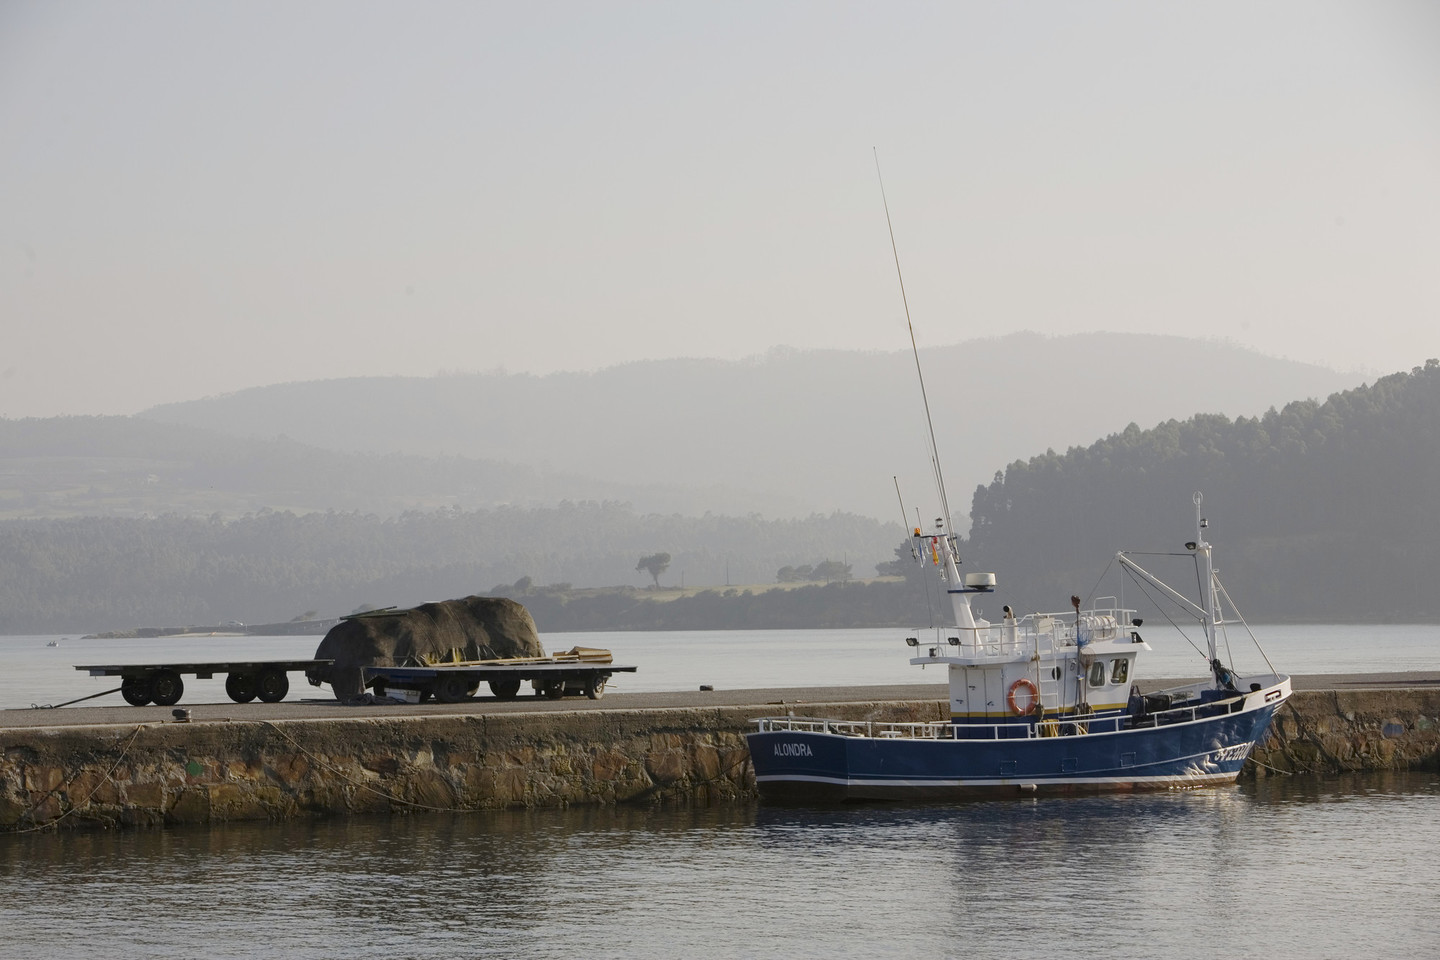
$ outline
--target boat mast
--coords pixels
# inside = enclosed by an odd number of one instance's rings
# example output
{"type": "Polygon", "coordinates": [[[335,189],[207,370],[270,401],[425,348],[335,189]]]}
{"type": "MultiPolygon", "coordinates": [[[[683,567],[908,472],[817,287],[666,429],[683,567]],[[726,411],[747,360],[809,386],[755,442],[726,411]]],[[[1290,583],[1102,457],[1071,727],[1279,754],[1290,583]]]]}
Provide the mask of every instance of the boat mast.
{"type": "Polygon", "coordinates": [[[950,553],[954,553],[955,537],[951,524],[951,514],[938,451],[929,403],[908,304],[898,252],[878,158],[878,150],[873,149],[876,166],[893,254],[914,357],[927,420],[930,450],[933,472],[943,513],[943,536],[951,548],[950,553]]]}
{"type": "MultiPolygon", "coordinates": [[[[970,604],[970,594],[987,592],[993,589],[994,577],[988,574],[975,574],[979,579],[974,587],[962,583],[959,571],[958,539],[953,529],[951,512],[936,440],[933,421],[903,280],[896,240],[885,194],[877,150],[874,150],[875,162],[899,284],[926,416],[932,467],[943,516],[936,519],[935,530],[931,538],[932,560],[942,568],[942,579],[949,584],[946,591],[950,598],[957,627],[966,630],[974,630],[976,623],[970,604]]],[[[917,524],[914,535],[918,539],[923,536],[923,528],[917,524]]]]}
{"type": "Polygon", "coordinates": [[[1215,587],[1215,579],[1211,546],[1203,537],[1209,522],[1201,515],[1202,495],[1198,490],[1193,497],[1196,515],[1196,538],[1193,544],[1200,565],[1202,601],[1204,612],[1204,625],[1207,642],[1208,658],[1218,681],[1217,639],[1216,620],[1217,601],[1215,587]]]}

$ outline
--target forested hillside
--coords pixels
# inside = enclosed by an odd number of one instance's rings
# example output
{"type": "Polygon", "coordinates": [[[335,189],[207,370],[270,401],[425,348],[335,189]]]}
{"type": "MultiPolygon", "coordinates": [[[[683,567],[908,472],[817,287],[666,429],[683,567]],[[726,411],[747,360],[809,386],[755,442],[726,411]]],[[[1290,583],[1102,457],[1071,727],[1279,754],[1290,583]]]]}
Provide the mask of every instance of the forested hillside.
{"type": "Polygon", "coordinates": [[[555,508],[416,512],[389,519],[355,513],[294,514],[266,511],[234,521],[177,517],[148,519],[96,518],[0,521],[0,633],[56,632],[215,623],[229,619],[257,622],[283,621],[310,610],[325,616],[347,613],[361,605],[405,605],[484,592],[527,576],[540,584],[646,584],[650,575],[635,570],[640,556],[661,551],[671,554],[664,584],[771,583],[779,567],[835,559],[868,571],[888,556],[901,533],[898,526],[849,515],[816,516],[802,520],[769,521],[758,517],[639,515],[621,504],[567,503],[555,508]]]}
{"type": "MultiPolygon", "coordinates": [[[[513,591],[535,606],[542,629],[913,624],[928,618],[912,584],[849,584],[756,594],[725,590],[723,584],[769,583],[799,569],[849,564],[861,578],[891,556],[902,535],[899,527],[847,513],[800,520],[639,513],[624,503],[568,502],[552,508],[411,511],[390,519],[354,511],[297,514],[264,510],[233,520],[200,517],[29,519],[0,522],[0,633],[58,632],[242,620],[281,621],[310,610],[331,616],[363,605],[400,605],[483,592],[530,577],[513,591]],[[663,582],[716,586],[715,593],[652,604],[643,591],[583,595],[553,586],[646,585],[638,559],[662,552],[672,555],[663,582]]],[[[1298,401],[1254,418],[1200,415],[1143,430],[1134,425],[1091,445],[1015,462],[974,494],[972,530],[962,549],[967,569],[997,572],[1006,600],[1023,610],[1064,609],[1071,594],[1113,593],[1116,585],[1098,581],[1116,549],[1169,551],[1180,556],[1145,561],[1170,578],[1185,574],[1183,543],[1193,536],[1192,492],[1201,490],[1223,580],[1251,619],[1440,621],[1440,361],[1425,366],[1317,401],[1298,401]]]]}
{"type": "Polygon", "coordinates": [[[1429,360],[1425,366],[1334,395],[1322,403],[1301,400],[1253,419],[1203,415],[1142,430],[1133,425],[1088,447],[1019,460],[974,493],[971,533],[963,553],[973,569],[995,570],[1008,588],[1035,591],[1021,600],[1028,608],[1063,608],[1071,593],[1087,594],[1115,549],[1176,550],[1193,537],[1192,493],[1201,491],[1222,577],[1246,616],[1323,620],[1379,619],[1440,620],[1440,413],[1440,362],[1429,360]]]}

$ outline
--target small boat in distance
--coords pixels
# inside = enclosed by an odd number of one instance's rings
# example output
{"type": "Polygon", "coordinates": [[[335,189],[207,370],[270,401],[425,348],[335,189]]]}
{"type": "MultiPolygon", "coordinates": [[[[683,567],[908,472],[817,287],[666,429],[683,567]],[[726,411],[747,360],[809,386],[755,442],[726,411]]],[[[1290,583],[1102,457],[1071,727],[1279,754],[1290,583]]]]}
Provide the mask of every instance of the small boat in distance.
{"type": "Polygon", "coordinates": [[[918,635],[907,637],[912,665],[945,664],[949,674],[950,722],[890,723],[785,716],[760,718],[747,738],[761,797],[773,801],[822,802],[959,798],[1202,787],[1232,782],[1291,690],[1290,677],[1273,672],[1242,678],[1219,660],[1216,633],[1227,624],[1219,604],[1228,597],[1217,580],[1196,493],[1196,537],[1185,546],[1195,557],[1202,587],[1198,602],[1187,599],[1140,567],[1127,552],[1116,555],[1121,565],[1191,613],[1206,632],[1211,681],[1142,695],[1134,684],[1140,654],[1151,649],[1141,636],[1142,620],[1107,597],[1086,606],[1072,596],[1072,610],[1016,616],[1007,604],[1002,621],[994,624],[976,615],[971,601],[996,592],[995,575],[974,572],[961,579],[954,541],[939,523],[933,536],[914,530],[914,540],[941,570],[956,622],[922,644],[918,635]]]}

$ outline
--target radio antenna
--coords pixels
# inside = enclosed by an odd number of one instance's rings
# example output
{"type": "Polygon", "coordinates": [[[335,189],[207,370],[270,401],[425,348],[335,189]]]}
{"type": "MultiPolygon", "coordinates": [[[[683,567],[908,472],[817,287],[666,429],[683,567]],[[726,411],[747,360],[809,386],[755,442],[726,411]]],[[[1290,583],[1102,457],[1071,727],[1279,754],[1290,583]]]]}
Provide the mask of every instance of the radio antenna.
{"type": "Polygon", "coordinates": [[[953,540],[954,534],[951,528],[951,514],[938,452],[930,407],[908,304],[893,226],[884,189],[877,149],[872,147],[891,243],[905,313],[926,416],[932,465],[944,516],[945,532],[953,540]]]}

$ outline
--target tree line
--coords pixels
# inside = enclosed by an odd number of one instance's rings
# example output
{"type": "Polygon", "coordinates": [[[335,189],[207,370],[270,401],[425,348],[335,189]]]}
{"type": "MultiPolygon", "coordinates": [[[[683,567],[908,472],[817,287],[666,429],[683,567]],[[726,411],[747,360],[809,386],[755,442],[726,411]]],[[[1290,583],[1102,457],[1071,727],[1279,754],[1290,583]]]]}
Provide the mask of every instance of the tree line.
{"type": "Polygon", "coordinates": [[[1222,578],[1247,616],[1323,621],[1440,619],[1440,604],[1432,585],[1440,566],[1440,360],[1327,398],[1294,402],[1254,418],[1201,415],[1143,430],[1133,425],[1088,447],[1016,461],[975,491],[964,556],[1016,585],[1027,584],[1037,608],[1046,608],[1095,582],[1108,556],[1120,549],[1177,551],[1194,536],[1192,495],[1200,491],[1222,578]]]}
{"type": "Polygon", "coordinates": [[[695,585],[726,583],[727,573],[738,583],[767,583],[777,566],[828,553],[887,556],[898,530],[873,519],[841,514],[787,520],[741,517],[638,514],[625,503],[567,502],[551,508],[412,511],[390,519],[362,513],[262,511],[234,520],[170,516],[151,518],[88,517],[0,521],[0,633],[66,632],[144,626],[280,621],[312,608],[327,616],[363,605],[404,605],[477,593],[524,576],[535,582],[611,585],[636,582],[635,557],[661,543],[668,547],[670,570],[695,585]]]}
{"type": "MultiPolygon", "coordinates": [[[[779,521],[757,517],[640,515],[624,503],[568,502],[552,508],[416,511],[385,519],[364,513],[259,511],[236,520],[186,517],[14,520],[0,523],[0,633],[66,632],[135,626],[278,621],[310,608],[327,615],[364,605],[404,605],[485,591],[487,584],[565,584],[568,589],[524,592],[542,630],[909,625],[925,619],[923,582],[897,527],[847,513],[779,521]],[[690,584],[767,583],[788,566],[792,577],[816,557],[898,557],[880,566],[903,581],[873,583],[836,582],[768,591],[719,588],[665,603],[624,589],[597,594],[569,590],[568,584],[624,584],[654,570],[682,575],[690,584]]],[[[1298,401],[1253,418],[1200,415],[1143,430],[1135,425],[1086,447],[1015,461],[973,493],[971,530],[961,544],[967,570],[996,571],[1003,590],[1021,611],[1064,609],[1071,595],[1089,596],[1099,589],[1106,561],[1118,548],[1179,553],[1193,534],[1191,496],[1201,490],[1224,581],[1251,619],[1438,621],[1440,612],[1432,581],[1440,570],[1440,361],[1317,401],[1298,401]]]]}

